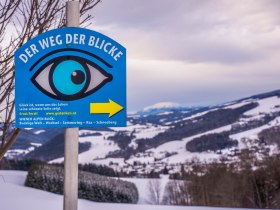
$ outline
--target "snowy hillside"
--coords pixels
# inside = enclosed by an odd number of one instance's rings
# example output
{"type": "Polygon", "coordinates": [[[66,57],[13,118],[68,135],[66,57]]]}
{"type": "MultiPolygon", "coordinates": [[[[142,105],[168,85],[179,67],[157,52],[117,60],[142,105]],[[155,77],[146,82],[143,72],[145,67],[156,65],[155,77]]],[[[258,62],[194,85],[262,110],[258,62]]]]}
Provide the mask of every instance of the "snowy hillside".
{"type": "MultiPolygon", "coordinates": [[[[31,188],[25,187],[24,183],[26,175],[26,172],[10,171],[0,171],[0,193],[1,209],[10,210],[20,210],[24,209],[33,210],[51,210],[61,210],[63,206],[63,196],[31,188]]],[[[209,210],[214,210],[218,208],[205,207],[193,207],[171,206],[143,205],[145,204],[123,204],[101,203],[92,202],[80,199],[79,198],[78,205],[78,210],[93,210],[91,209],[99,210],[114,210],[118,209],[127,210],[187,210],[198,210],[202,209],[209,210]]],[[[137,181],[139,188],[143,188],[143,181],[137,181]]],[[[227,210],[231,208],[219,208],[221,210],[227,210]]],[[[140,196],[144,191],[140,189],[140,196]]]]}
{"type": "MultiPolygon", "coordinates": [[[[84,143],[90,145],[79,156],[79,163],[93,163],[106,165],[118,171],[137,174],[148,174],[153,171],[160,172],[166,167],[170,173],[178,172],[182,164],[194,158],[209,162],[218,159],[222,156],[230,161],[234,161],[236,156],[245,148],[251,149],[260,154],[260,159],[262,151],[267,151],[271,154],[278,151],[279,138],[270,139],[270,133],[273,132],[274,136],[280,136],[280,90],[268,93],[254,96],[213,107],[203,107],[191,109],[187,108],[173,109],[180,106],[172,103],[159,104],[149,107],[143,110],[162,110],[158,114],[152,113],[144,115],[133,115],[128,118],[128,126],[123,128],[115,128],[100,130],[87,130],[81,129],[79,133],[80,137],[80,143],[84,143]]],[[[34,130],[27,131],[33,135],[37,135],[36,141],[32,142],[32,138],[28,137],[30,144],[24,148],[15,148],[9,151],[8,157],[13,158],[24,158],[26,153],[32,154],[35,149],[39,146],[44,147],[48,130],[34,130]],[[38,144],[39,135],[45,140],[38,144]]],[[[51,160],[51,162],[63,162],[63,151],[55,151],[58,158],[51,160]]],[[[55,131],[60,134],[64,130],[55,131]]],[[[23,135],[20,139],[24,139],[23,135]]]]}

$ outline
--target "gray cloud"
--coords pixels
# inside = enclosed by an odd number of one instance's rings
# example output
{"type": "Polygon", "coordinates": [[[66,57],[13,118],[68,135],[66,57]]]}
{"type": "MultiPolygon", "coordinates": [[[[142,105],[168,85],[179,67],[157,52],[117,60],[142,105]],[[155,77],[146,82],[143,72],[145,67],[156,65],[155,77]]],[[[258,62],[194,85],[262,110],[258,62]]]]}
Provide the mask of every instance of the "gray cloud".
{"type": "MultiPolygon", "coordinates": [[[[202,0],[178,0],[174,1],[170,0],[155,0],[151,1],[147,0],[139,1],[118,0],[110,1],[106,0],[101,6],[102,8],[96,12],[98,16],[96,23],[102,25],[113,25],[116,34],[121,32],[124,42],[138,42],[142,48],[140,53],[136,44],[132,45],[134,51],[138,51],[137,55],[147,59],[176,59],[185,60],[193,62],[216,62],[227,63],[250,62],[266,55],[258,48],[259,39],[266,38],[258,36],[270,28],[275,28],[278,19],[273,12],[268,11],[263,5],[260,0],[248,1],[234,1],[202,0]],[[259,29],[258,33],[254,32],[259,29]]],[[[276,1],[270,1],[270,8],[272,3],[277,4],[276,1]]]]}
{"type": "Polygon", "coordinates": [[[138,109],[145,105],[149,105],[155,102],[168,101],[191,104],[212,104],[271,90],[278,89],[280,63],[279,59],[280,53],[280,17],[279,10],[280,2],[276,0],[233,0],[144,0],[140,1],[122,0],[104,0],[95,11],[95,19],[92,27],[122,43],[127,48],[128,64],[128,104],[132,110],[138,109]]]}

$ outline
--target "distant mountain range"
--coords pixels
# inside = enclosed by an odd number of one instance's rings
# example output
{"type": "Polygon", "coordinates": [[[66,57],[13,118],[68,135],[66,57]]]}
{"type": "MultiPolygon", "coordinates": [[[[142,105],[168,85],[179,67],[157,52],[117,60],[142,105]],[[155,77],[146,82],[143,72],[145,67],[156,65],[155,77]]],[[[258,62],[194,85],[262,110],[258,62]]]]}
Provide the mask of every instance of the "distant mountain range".
{"type": "Polygon", "coordinates": [[[189,107],[183,106],[177,103],[169,102],[161,102],[150,106],[146,107],[142,110],[137,112],[136,115],[142,115],[140,116],[147,115],[165,114],[167,113],[165,112],[169,112],[177,110],[191,111],[200,109],[205,107],[199,106],[189,107]]]}
{"type": "MultiPolygon", "coordinates": [[[[117,170],[138,173],[149,173],[153,171],[160,171],[166,168],[171,173],[180,170],[180,165],[194,158],[209,162],[222,157],[232,162],[242,149],[250,149],[258,153],[260,158],[262,153],[267,152],[271,153],[278,151],[280,143],[280,90],[270,92],[256,95],[220,105],[209,107],[185,107],[172,103],[161,103],[148,107],[137,113],[128,117],[128,126],[124,128],[92,129],[85,129],[81,128],[79,132],[81,148],[79,158],[80,163],[94,163],[107,165],[117,170]]],[[[63,155],[62,142],[64,129],[32,129],[21,132],[14,146],[6,155],[10,158],[31,158],[54,162],[63,162],[63,155]]]]}

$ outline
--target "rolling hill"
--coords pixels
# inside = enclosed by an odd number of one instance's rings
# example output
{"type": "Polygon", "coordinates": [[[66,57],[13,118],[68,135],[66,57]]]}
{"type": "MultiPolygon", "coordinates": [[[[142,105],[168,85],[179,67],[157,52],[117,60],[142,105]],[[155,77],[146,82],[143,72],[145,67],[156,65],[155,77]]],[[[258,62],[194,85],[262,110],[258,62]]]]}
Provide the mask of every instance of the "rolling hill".
{"type": "MultiPolygon", "coordinates": [[[[195,158],[205,161],[210,162],[222,157],[232,162],[242,149],[250,149],[261,155],[265,151],[271,153],[277,152],[280,144],[280,90],[278,90],[241,99],[220,105],[208,107],[182,107],[172,103],[152,106],[128,117],[128,126],[123,128],[100,129],[98,130],[80,129],[79,134],[80,137],[79,142],[88,146],[79,154],[79,161],[82,163],[94,163],[107,165],[117,170],[122,170],[128,172],[134,172],[138,174],[149,173],[152,171],[161,171],[166,167],[170,174],[180,170],[180,165],[195,158]]],[[[33,129],[29,130],[25,130],[18,138],[17,142],[7,155],[10,158],[39,158],[53,162],[63,162],[63,150],[57,149],[52,151],[52,155],[40,151],[51,151],[55,144],[56,140],[50,141],[57,134],[63,134],[63,129],[48,130],[40,129],[33,129]],[[37,156],[32,156],[32,154],[41,154],[37,156]]]]}

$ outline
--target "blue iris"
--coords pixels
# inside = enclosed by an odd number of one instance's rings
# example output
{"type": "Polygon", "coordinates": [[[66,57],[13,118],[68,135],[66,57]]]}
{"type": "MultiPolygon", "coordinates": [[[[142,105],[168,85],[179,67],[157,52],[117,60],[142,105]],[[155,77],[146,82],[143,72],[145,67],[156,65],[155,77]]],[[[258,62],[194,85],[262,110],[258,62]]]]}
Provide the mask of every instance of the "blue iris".
{"type": "Polygon", "coordinates": [[[60,63],[56,66],[53,72],[53,77],[52,77],[55,88],[61,93],[67,95],[73,95],[79,93],[84,87],[86,83],[86,71],[82,65],[78,62],[73,60],[68,60],[60,63]]]}

